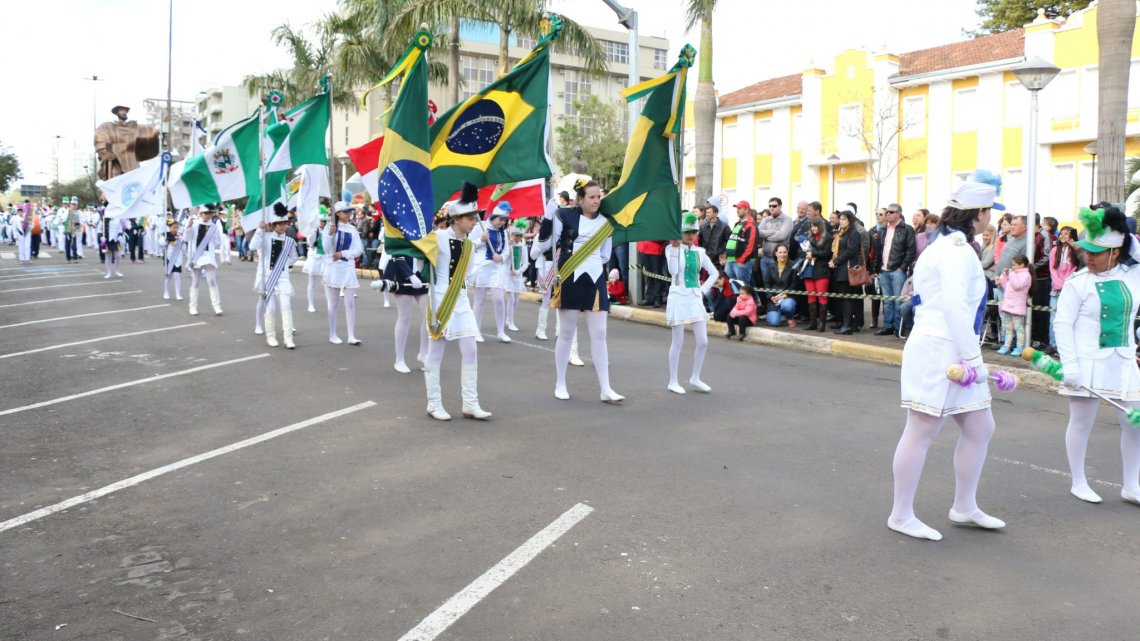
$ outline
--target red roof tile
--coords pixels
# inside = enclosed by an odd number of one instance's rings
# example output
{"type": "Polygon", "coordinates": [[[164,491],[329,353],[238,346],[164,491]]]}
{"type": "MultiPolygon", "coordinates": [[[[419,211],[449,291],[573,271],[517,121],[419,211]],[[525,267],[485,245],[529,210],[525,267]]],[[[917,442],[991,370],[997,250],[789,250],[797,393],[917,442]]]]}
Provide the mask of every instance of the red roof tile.
{"type": "Polygon", "coordinates": [[[1007,32],[908,53],[901,54],[898,75],[904,77],[976,65],[1024,56],[1024,29],[1016,29],[1007,32]]]}
{"type": "Polygon", "coordinates": [[[720,109],[759,102],[773,99],[798,95],[802,93],[802,74],[796,74],[763,81],[724,95],[719,98],[719,105],[720,109]]]}

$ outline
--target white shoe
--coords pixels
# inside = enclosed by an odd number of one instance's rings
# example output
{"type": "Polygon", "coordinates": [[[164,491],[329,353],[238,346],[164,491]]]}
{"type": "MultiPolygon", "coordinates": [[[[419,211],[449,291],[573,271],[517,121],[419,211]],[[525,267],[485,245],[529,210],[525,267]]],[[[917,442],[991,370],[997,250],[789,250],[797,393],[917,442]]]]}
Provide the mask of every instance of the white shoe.
{"type": "Polygon", "coordinates": [[[169,300],[170,298],[170,297],[168,293],[164,293],[163,295],[163,299],[165,300],[169,300]]]}
{"type": "Polygon", "coordinates": [[[427,412],[429,416],[437,420],[444,421],[451,421],[451,416],[441,407],[432,409],[428,408],[427,412]]]}
{"type": "Polygon", "coordinates": [[[477,386],[478,378],[477,365],[461,364],[461,395],[463,400],[462,407],[462,415],[466,418],[470,418],[478,420],[487,420],[492,417],[492,413],[482,409],[479,403],[477,386]]]}
{"type": "Polygon", "coordinates": [[[888,519],[887,524],[888,528],[892,530],[914,538],[935,541],[939,541],[943,538],[939,532],[921,522],[916,518],[912,518],[904,524],[897,525],[893,523],[888,519]]]}
{"type": "Polygon", "coordinates": [[[116,271],[115,276],[119,277],[123,277],[123,274],[121,272],[117,272],[116,271]]]}
{"type": "Polygon", "coordinates": [[[383,307],[385,308],[389,308],[390,306],[390,301],[385,299],[383,307]]]}
{"type": "Polygon", "coordinates": [[[265,333],[264,332],[263,328],[259,327],[255,327],[254,334],[257,335],[262,335],[265,333]]]}
{"type": "Polygon", "coordinates": [[[569,360],[569,364],[573,366],[580,367],[584,367],[585,363],[575,354],[571,354],[569,360]]]}
{"type": "Polygon", "coordinates": [[[350,345],[360,345],[363,343],[360,339],[353,337],[349,338],[348,337],[347,343],[350,345]]]}
{"type": "Polygon", "coordinates": [[[683,395],[687,393],[683,387],[676,383],[670,383],[667,387],[668,390],[674,393],[683,395]]]}
{"type": "Polygon", "coordinates": [[[519,328],[512,323],[506,325],[506,329],[510,331],[514,331],[515,332],[520,331],[519,328]]]}
{"type": "Polygon", "coordinates": [[[267,345],[271,347],[278,347],[279,345],[278,341],[277,341],[275,336],[271,334],[267,334],[266,339],[267,345]]]}
{"type": "Polygon", "coordinates": [[[567,389],[564,387],[556,387],[554,394],[555,398],[562,400],[569,400],[570,396],[567,389]]]}
{"type": "Polygon", "coordinates": [[[337,344],[338,345],[343,343],[343,342],[338,336],[334,336],[329,338],[329,342],[333,344],[337,344]]]}
{"type": "Polygon", "coordinates": [[[179,295],[175,297],[177,301],[182,301],[183,299],[183,297],[179,295]]]}
{"type": "Polygon", "coordinates": [[[980,510],[968,515],[958,512],[951,507],[948,516],[951,521],[959,524],[974,525],[984,529],[1000,529],[1005,527],[1006,523],[998,518],[987,515],[980,510]]]}
{"type": "Polygon", "coordinates": [[[545,331],[541,330],[537,330],[535,336],[537,340],[541,340],[545,341],[549,339],[545,331]]]}
{"type": "Polygon", "coordinates": [[[316,311],[315,307],[311,306],[309,306],[307,310],[310,313],[315,313],[316,311]]]}
{"type": "Polygon", "coordinates": [[[617,393],[612,390],[608,390],[600,395],[600,400],[603,402],[613,404],[617,404],[623,401],[625,397],[617,393]]]}
{"type": "Polygon", "coordinates": [[[403,362],[401,361],[395,363],[394,368],[397,372],[404,374],[411,373],[411,369],[403,362]]]}
{"type": "Polygon", "coordinates": [[[1121,495],[1122,500],[1129,503],[1140,505],[1140,493],[1133,492],[1128,490],[1122,490],[1121,495]]]}
{"type": "Polygon", "coordinates": [[[500,342],[505,343],[511,343],[512,340],[505,332],[497,335],[497,337],[500,342]]]}
{"type": "Polygon", "coordinates": [[[482,334],[478,334],[475,339],[477,343],[480,343],[485,342],[483,337],[482,334]]]}
{"type": "Polygon", "coordinates": [[[104,276],[104,280],[110,279],[112,275],[108,274],[104,276]]]}
{"type": "Polygon", "coordinates": [[[1102,502],[1102,498],[1086,485],[1079,487],[1074,487],[1070,489],[1071,494],[1080,500],[1095,504],[1098,504],[1102,502]]]}
{"type": "Polygon", "coordinates": [[[698,391],[704,393],[708,393],[712,391],[710,386],[698,379],[690,379],[689,383],[691,387],[693,387],[695,391],[698,391]]]}

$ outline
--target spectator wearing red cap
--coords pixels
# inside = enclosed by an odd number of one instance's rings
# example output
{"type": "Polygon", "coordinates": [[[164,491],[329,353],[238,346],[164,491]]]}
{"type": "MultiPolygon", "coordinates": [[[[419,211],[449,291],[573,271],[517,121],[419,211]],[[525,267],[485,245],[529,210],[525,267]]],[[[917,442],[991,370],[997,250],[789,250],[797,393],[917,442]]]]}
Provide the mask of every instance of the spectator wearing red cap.
{"type": "Polygon", "coordinates": [[[725,272],[732,279],[738,280],[750,285],[754,283],[752,272],[756,250],[756,241],[757,237],[755,223],[750,213],[750,207],[748,201],[739,201],[736,206],[738,217],[726,244],[725,253],[721,258],[725,265],[725,272]]]}

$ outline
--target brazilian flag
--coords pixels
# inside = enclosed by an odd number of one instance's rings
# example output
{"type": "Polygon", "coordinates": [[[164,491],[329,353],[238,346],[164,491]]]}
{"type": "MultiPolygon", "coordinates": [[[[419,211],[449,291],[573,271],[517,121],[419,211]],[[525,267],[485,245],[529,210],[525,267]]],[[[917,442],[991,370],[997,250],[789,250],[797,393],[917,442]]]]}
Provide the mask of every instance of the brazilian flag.
{"type": "Polygon", "coordinates": [[[391,254],[424,258],[434,264],[438,253],[432,221],[434,217],[432,178],[430,167],[428,116],[428,79],[423,54],[432,45],[432,35],[425,30],[421,30],[393,70],[381,81],[380,86],[403,74],[400,90],[387,122],[384,144],[379,156],[378,200],[384,219],[385,251],[391,254]]]}
{"type": "Polygon", "coordinates": [[[478,187],[553,176],[552,163],[546,149],[549,127],[550,46],[561,32],[561,18],[553,15],[548,17],[549,32],[539,40],[534,49],[509,72],[478,93],[442,115],[431,128],[431,167],[434,186],[434,205],[437,209],[459,189],[463,181],[469,181],[478,187]]]}
{"type": "Polygon", "coordinates": [[[683,127],[687,70],[693,63],[697,52],[686,44],[677,63],[666,75],[625,90],[622,95],[629,101],[648,96],[628,144],[619,184],[602,201],[601,212],[609,217],[614,226],[613,242],[632,242],[642,240],[671,240],[680,238],[680,179],[678,169],[682,160],[680,136],[683,127]]]}

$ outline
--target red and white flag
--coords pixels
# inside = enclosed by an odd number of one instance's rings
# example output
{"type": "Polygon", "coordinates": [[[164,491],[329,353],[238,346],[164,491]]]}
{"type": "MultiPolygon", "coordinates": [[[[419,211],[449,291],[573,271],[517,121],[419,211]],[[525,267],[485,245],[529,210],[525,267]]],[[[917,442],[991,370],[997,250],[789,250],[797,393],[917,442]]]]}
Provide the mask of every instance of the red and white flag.
{"type": "Polygon", "coordinates": [[[364,185],[373,202],[379,201],[378,186],[379,173],[378,166],[380,153],[385,139],[381,136],[359,147],[345,150],[355,168],[360,175],[364,185]]]}
{"type": "MultiPolygon", "coordinates": [[[[486,186],[478,190],[478,206],[489,216],[490,212],[501,202],[509,202],[512,208],[509,216],[513,219],[543,216],[545,209],[545,179],[540,178],[520,182],[486,186]]],[[[450,200],[457,200],[461,194],[457,191],[452,196],[450,200]]]]}

